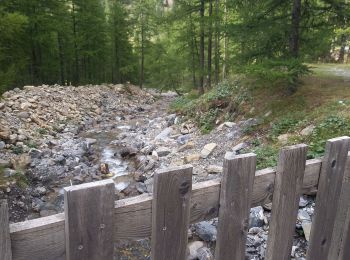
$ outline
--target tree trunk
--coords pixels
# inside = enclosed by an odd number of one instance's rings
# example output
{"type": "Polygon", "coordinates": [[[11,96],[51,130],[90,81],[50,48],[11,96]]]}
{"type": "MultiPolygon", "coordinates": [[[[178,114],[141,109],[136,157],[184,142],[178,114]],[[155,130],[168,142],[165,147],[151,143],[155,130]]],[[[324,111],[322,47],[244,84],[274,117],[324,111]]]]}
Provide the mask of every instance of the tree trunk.
{"type": "Polygon", "coordinates": [[[144,78],[144,16],[142,11],[141,13],[141,55],[140,60],[141,58],[140,65],[140,74],[139,85],[141,89],[143,88],[144,78]]]}
{"type": "Polygon", "coordinates": [[[72,12],[73,28],[74,46],[74,53],[75,61],[74,59],[75,66],[75,70],[73,83],[74,85],[78,85],[80,81],[79,65],[78,54],[77,37],[76,23],[75,10],[75,4],[73,0],[72,2],[72,12]]]}
{"type": "Polygon", "coordinates": [[[62,45],[62,39],[60,34],[58,32],[57,35],[57,39],[59,55],[60,69],[60,80],[62,85],[66,84],[65,83],[65,74],[64,59],[64,55],[62,45]]]}
{"type": "Polygon", "coordinates": [[[215,84],[218,84],[219,80],[219,72],[220,52],[219,47],[220,49],[220,44],[219,19],[219,0],[215,0],[215,39],[214,44],[215,58],[214,63],[215,69],[214,67],[215,73],[214,71],[215,79],[215,84]]]}
{"type": "Polygon", "coordinates": [[[292,15],[292,25],[290,37],[290,53],[292,57],[297,58],[298,58],[299,54],[300,42],[300,34],[299,30],[300,30],[301,10],[301,0],[294,0],[293,4],[292,15]]]}
{"type": "Polygon", "coordinates": [[[202,94],[204,93],[204,62],[205,57],[204,50],[204,20],[205,4],[204,0],[201,0],[200,3],[200,74],[199,89],[199,93],[202,94]]]}
{"type": "Polygon", "coordinates": [[[208,88],[211,88],[211,84],[212,64],[212,22],[213,4],[213,0],[209,0],[209,23],[208,42],[208,73],[207,80],[208,80],[207,84],[208,88]]]}
{"type": "Polygon", "coordinates": [[[191,40],[191,50],[192,74],[193,87],[195,87],[197,86],[196,75],[196,54],[195,52],[196,48],[195,31],[193,27],[192,15],[190,14],[189,18],[190,26],[190,34],[192,35],[191,40]]]}
{"type": "Polygon", "coordinates": [[[225,0],[224,15],[224,23],[225,27],[224,36],[224,52],[223,63],[223,67],[222,76],[223,80],[225,80],[227,76],[227,47],[228,43],[227,34],[227,0],[225,0]]]}
{"type": "Polygon", "coordinates": [[[339,55],[338,63],[344,63],[345,59],[345,50],[347,39],[346,35],[342,33],[340,41],[341,40],[340,44],[341,46],[340,50],[339,55]]]}

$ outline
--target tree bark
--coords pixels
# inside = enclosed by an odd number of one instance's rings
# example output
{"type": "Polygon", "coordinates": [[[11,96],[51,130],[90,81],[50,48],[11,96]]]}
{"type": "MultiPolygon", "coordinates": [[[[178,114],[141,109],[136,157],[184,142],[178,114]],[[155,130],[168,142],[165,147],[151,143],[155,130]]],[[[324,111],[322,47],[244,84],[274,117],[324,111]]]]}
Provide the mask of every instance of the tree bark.
{"type": "Polygon", "coordinates": [[[73,28],[74,46],[74,53],[75,61],[74,59],[75,66],[74,81],[73,79],[75,85],[79,84],[80,80],[79,65],[78,54],[77,37],[76,21],[75,12],[75,4],[73,0],[72,2],[72,12],[73,28]]]}
{"type": "Polygon", "coordinates": [[[196,47],[195,32],[192,19],[192,15],[190,14],[189,18],[190,26],[190,34],[192,35],[191,40],[191,52],[192,72],[192,76],[193,86],[195,87],[197,86],[196,75],[196,52],[195,54],[196,47]]]}
{"type": "Polygon", "coordinates": [[[224,15],[224,22],[225,26],[224,37],[224,48],[223,67],[222,76],[223,80],[225,80],[227,76],[227,47],[228,43],[227,34],[227,0],[225,0],[224,15]]]}
{"type": "Polygon", "coordinates": [[[209,23],[208,42],[208,67],[207,84],[208,88],[211,88],[212,68],[212,29],[212,22],[213,14],[212,16],[213,10],[213,0],[209,0],[209,23]]]}
{"type": "Polygon", "coordinates": [[[141,13],[141,53],[140,70],[140,76],[139,85],[141,89],[143,88],[144,80],[144,20],[143,13],[141,13]]]}
{"type": "Polygon", "coordinates": [[[220,42],[219,15],[219,0],[215,0],[215,39],[214,43],[215,59],[214,63],[215,69],[214,67],[215,73],[214,71],[215,79],[215,84],[218,84],[219,80],[219,73],[220,67],[219,69],[220,61],[220,42]]]}
{"type": "Polygon", "coordinates": [[[204,18],[205,6],[205,2],[206,1],[202,0],[200,2],[200,72],[199,89],[199,93],[202,94],[204,93],[204,61],[205,57],[204,50],[204,18]]]}
{"type": "Polygon", "coordinates": [[[340,43],[341,47],[340,49],[338,63],[344,63],[345,59],[345,50],[347,39],[346,35],[344,34],[342,34],[341,37],[340,41],[341,41],[340,43]]]}
{"type": "Polygon", "coordinates": [[[292,15],[292,25],[290,37],[290,52],[292,57],[297,58],[298,58],[299,54],[300,42],[300,30],[301,10],[301,0],[294,0],[293,4],[292,15]]]}
{"type": "Polygon", "coordinates": [[[62,39],[60,33],[57,33],[57,39],[59,55],[60,67],[60,76],[61,84],[64,85],[65,83],[65,72],[64,59],[64,55],[62,45],[62,39]]]}

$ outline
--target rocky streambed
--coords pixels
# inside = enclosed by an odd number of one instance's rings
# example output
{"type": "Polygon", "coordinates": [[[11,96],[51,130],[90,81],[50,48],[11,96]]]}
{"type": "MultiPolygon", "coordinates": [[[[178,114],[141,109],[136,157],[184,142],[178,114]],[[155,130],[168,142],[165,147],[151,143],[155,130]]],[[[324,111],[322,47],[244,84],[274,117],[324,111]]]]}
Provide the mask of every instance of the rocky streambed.
{"type": "MultiPolygon", "coordinates": [[[[160,94],[152,90],[144,91],[130,85],[74,86],[28,86],[5,93],[0,101],[0,197],[8,200],[10,208],[10,219],[14,222],[56,214],[63,211],[63,187],[108,178],[114,179],[118,199],[149,193],[153,191],[153,174],[158,169],[190,163],[194,168],[193,182],[221,177],[224,154],[229,151],[238,153],[251,144],[245,142],[242,130],[257,123],[256,119],[249,119],[238,122],[221,122],[213,132],[203,136],[191,121],[184,121],[183,117],[168,113],[168,105],[175,97],[175,93],[166,93],[160,94]]],[[[271,208],[264,206],[251,209],[250,226],[247,243],[247,259],[264,259],[271,208]]],[[[217,219],[192,225],[189,231],[189,259],[213,259],[213,251],[215,247],[217,219]]],[[[304,258],[307,244],[304,236],[310,226],[313,209],[313,198],[303,197],[301,201],[292,256],[295,260],[304,258]]],[[[137,241],[121,241],[115,246],[119,249],[115,259],[149,259],[150,246],[149,239],[137,241]]]]}

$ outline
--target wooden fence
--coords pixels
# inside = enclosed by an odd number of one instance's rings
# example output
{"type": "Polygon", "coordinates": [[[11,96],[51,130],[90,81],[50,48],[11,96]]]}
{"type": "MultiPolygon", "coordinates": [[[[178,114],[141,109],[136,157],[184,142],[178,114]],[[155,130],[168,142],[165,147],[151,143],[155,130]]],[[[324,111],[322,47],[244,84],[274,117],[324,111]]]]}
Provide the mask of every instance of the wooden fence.
{"type": "Polygon", "coordinates": [[[277,169],[266,169],[255,172],[256,158],[254,154],[235,155],[227,154],[224,161],[223,178],[192,184],[192,169],[190,165],[159,171],[154,176],[154,196],[146,194],[114,202],[114,184],[112,180],[108,180],[69,187],[65,189],[65,213],[8,225],[8,211],[6,202],[0,203],[0,260],[7,260],[91,260],[106,260],[113,259],[114,242],[119,239],[135,239],[151,237],[153,260],[182,260],[186,258],[188,224],[219,217],[215,259],[220,260],[229,260],[244,259],[250,207],[272,202],[272,213],[267,244],[266,260],[282,260],[290,258],[300,195],[317,193],[315,210],[307,256],[307,260],[321,260],[350,259],[350,213],[350,171],[349,136],[329,140],[326,145],[326,153],[323,159],[306,160],[307,145],[299,145],[283,148],[280,153],[277,169]]]}

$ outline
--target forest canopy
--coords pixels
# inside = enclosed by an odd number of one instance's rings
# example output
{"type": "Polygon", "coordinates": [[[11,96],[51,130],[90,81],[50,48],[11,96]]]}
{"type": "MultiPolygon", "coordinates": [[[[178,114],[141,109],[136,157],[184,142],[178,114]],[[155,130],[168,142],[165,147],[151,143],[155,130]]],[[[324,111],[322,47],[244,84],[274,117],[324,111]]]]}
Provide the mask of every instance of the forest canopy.
{"type": "Polygon", "coordinates": [[[195,89],[202,93],[224,79],[235,73],[244,73],[271,81],[281,80],[286,82],[290,91],[295,91],[300,76],[308,72],[305,62],[347,62],[348,56],[350,6],[347,0],[295,0],[291,1],[269,0],[258,1],[254,0],[235,1],[219,0],[62,0],[32,0],[28,1],[12,0],[5,0],[0,2],[0,92],[16,87],[26,85],[52,84],[73,85],[128,82],[165,89],[173,89],[177,91],[195,89]]]}

